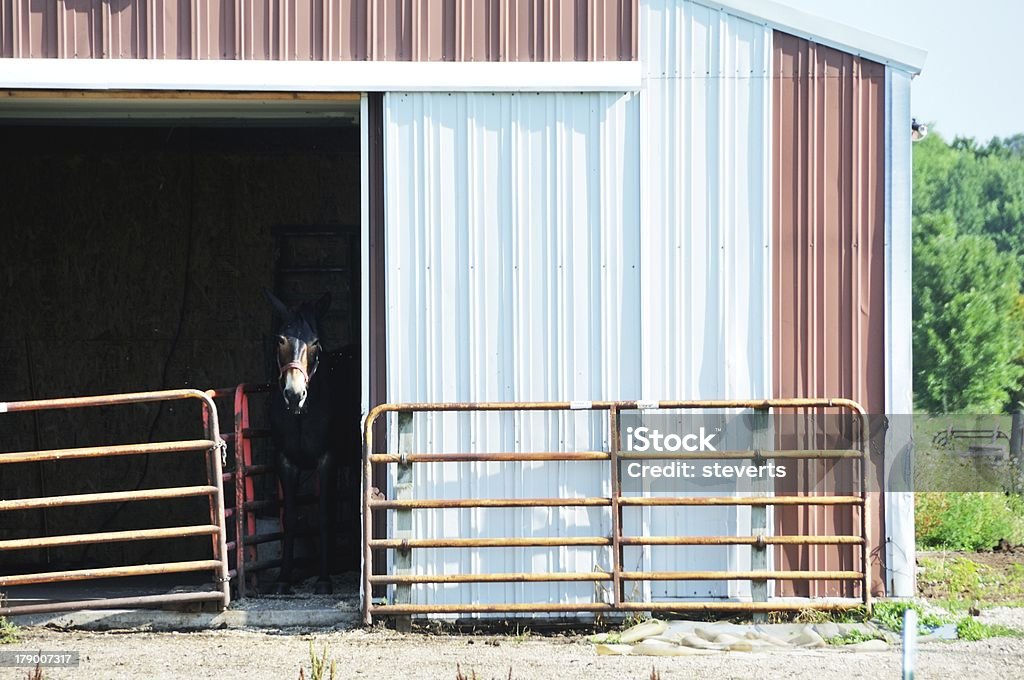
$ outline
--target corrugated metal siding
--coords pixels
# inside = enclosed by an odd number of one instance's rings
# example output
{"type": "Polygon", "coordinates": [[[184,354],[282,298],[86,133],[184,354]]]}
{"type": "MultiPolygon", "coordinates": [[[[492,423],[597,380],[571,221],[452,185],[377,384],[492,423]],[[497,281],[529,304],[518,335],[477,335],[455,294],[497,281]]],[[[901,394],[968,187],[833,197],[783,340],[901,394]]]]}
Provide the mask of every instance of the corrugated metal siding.
{"type": "MultiPolygon", "coordinates": [[[[778,32],[774,36],[773,290],[773,391],[775,397],[848,397],[858,401],[871,413],[882,414],[885,408],[885,149],[885,73],[884,66],[778,32]]],[[[775,526],[780,533],[856,534],[857,516],[846,509],[808,508],[778,508],[775,526]]],[[[848,549],[787,547],[781,551],[781,569],[836,569],[860,567],[848,549]]],[[[795,595],[850,595],[849,584],[830,582],[808,592],[806,583],[795,583],[795,595]]],[[[870,508],[873,530],[872,545],[881,545],[882,516],[881,499],[876,493],[870,508]]],[[[802,463],[799,480],[820,479],[819,462],[802,463]]],[[[875,588],[882,588],[880,564],[873,564],[875,588]]]]}
{"type": "Polygon", "coordinates": [[[589,61],[635,59],[637,0],[250,0],[97,0],[38,2],[31,0],[0,0],[0,57],[313,60],[462,61],[589,61]]]}
{"type": "MultiPolygon", "coordinates": [[[[769,150],[767,65],[771,36],[764,28],[687,2],[645,5],[642,26],[653,35],[669,32],[685,55],[704,55],[714,75],[661,71],[690,57],[651,55],[651,80],[639,95],[469,95],[387,94],[385,162],[388,287],[388,399],[394,401],[764,397],[770,392],[769,150]]],[[[437,417],[414,424],[417,450],[576,450],[607,446],[603,419],[577,415],[473,416],[437,417]]],[[[418,479],[415,495],[566,496],[608,493],[606,465],[538,464],[525,465],[439,466],[418,479]]],[[[497,510],[418,512],[417,535],[604,535],[610,530],[608,510],[497,510]]],[[[420,571],[497,571],[584,570],[608,565],[608,550],[422,551],[414,557],[420,571]]],[[[726,534],[749,531],[749,515],[729,508],[699,508],[682,513],[626,511],[627,529],[652,534],[726,534]]],[[[418,590],[418,597],[447,601],[591,601],[596,595],[591,584],[480,585],[418,590]]],[[[717,548],[627,550],[627,566],[681,569],[747,567],[749,550],[717,548]]],[[[721,581],[654,586],[653,598],[745,594],[721,581]]]]}
{"type": "MultiPolygon", "coordinates": [[[[388,271],[387,344],[388,399],[392,401],[474,401],[625,398],[640,395],[640,336],[638,110],[636,95],[387,94],[385,101],[385,203],[388,271]]],[[[417,451],[589,450],[608,446],[601,414],[440,415],[413,422],[417,451]]],[[[417,466],[416,497],[582,496],[608,493],[608,468],[600,463],[490,464],[417,466]]],[[[606,508],[543,510],[422,511],[415,514],[417,536],[608,535],[611,516],[606,508]]],[[[582,571],[609,566],[607,549],[414,550],[415,569],[427,573],[450,571],[582,571]]],[[[593,584],[473,584],[417,590],[419,601],[593,601],[593,584]]]]}
{"type": "MultiPolygon", "coordinates": [[[[641,157],[643,297],[645,331],[643,391],[645,398],[757,398],[769,396],[771,380],[769,142],[771,31],[765,27],[692,2],[655,0],[641,3],[641,59],[647,80],[641,95],[642,146],[641,157]]],[[[709,535],[750,534],[749,508],[686,508],[684,512],[646,514],[645,522],[651,534],[709,535]]],[[[749,568],[749,549],[734,547],[655,547],[649,549],[650,566],[658,570],[749,568]]],[[[652,597],[675,597],[750,594],[746,582],[652,583],[652,597]]]]}

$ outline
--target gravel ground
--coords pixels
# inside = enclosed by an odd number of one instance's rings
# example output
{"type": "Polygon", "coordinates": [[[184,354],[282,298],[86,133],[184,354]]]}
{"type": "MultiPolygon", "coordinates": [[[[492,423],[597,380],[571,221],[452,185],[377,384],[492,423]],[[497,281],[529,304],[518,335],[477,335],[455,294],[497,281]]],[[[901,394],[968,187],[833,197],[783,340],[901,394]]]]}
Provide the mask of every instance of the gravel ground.
{"type": "MultiPolygon", "coordinates": [[[[314,640],[318,650],[326,643],[338,665],[338,678],[425,680],[455,679],[458,665],[468,678],[475,672],[478,680],[507,680],[511,667],[512,678],[544,678],[600,680],[648,680],[654,667],[662,679],[695,677],[716,678],[898,678],[900,667],[900,650],[859,654],[833,648],[762,653],[729,652],[711,656],[663,658],[643,657],[597,657],[592,645],[579,636],[525,637],[473,635],[402,634],[380,629],[296,634],[234,631],[208,631],[199,633],[93,632],[24,629],[21,643],[5,646],[4,650],[80,651],[82,662],[78,669],[46,669],[46,679],[80,678],[169,680],[183,678],[297,679],[300,665],[308,665],[309,643],[314,640]]],[[[1024,639],[997,638],[979,642],[931,643],[920,647],[918,678],[1024,678],[1024,639]]],[[[986,620],[1009,624],[1024,620],[1024,609],[990,613],[986,620]]],[[[25,670],[0,669],[0,678],[25,678],[25,670]]]]}

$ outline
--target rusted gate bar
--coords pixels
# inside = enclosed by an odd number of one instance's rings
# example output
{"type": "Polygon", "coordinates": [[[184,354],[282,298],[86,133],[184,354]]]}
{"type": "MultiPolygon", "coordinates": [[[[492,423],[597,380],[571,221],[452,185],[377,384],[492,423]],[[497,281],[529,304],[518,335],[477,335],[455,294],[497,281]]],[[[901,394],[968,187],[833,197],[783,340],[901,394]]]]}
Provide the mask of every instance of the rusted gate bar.
{"type": "Polygon", "coordinates": [[[0,413],[8,413],[121,405],[195,399],[201,402],[206,439],[48,450],[0,454],[0,465],[40,461],[96,459],[114,456],[181,453],[204,450],[208,485],[202,486],[161,488],[9,500],[0,502],[0,512],[118,502],[174,499],[206,495],[210,500],[210,524],[16,539],[0,541],[0,552],[35,548],[210,535],[213,559],[205,560],[34,573],[0,577],[0,584],[6,586],[209,570],[213,572],[217,590],[29,605],[0,607],[0,616],[94,608],[158,606],[163,604],[215,600],[226,608],[230,600],[224,501],[222,487],[225,444],[220,435],[216,408],[210,396],[198,390],[184,389],[123,394],[0,403],[0,413]]]}
{"type": "MultiPolygon", "coordinates": [[[[257,522],[257,511],[280,509],[279,495],[273,498],[257,498],[255,478],[264,475],[275,475],[273,464],[253,464],[253,445],[256,440],[270,438],[270,429],[252,427],[251,395],[269,393],[272,385],[244,383],[228,390],[216,390],[217,396],[232,398],[234,420],[232,430],[223,434],[234,443],[233,469],[224,477],[234,482],[232,519],[236,540],[232,547],[236,570],[236,597],[244,598],[257,586],[257,573],[280,566],[281,559],[258,560],[257,546],[282,541],[282,530],[259,533],[257,522]]],[[[317,504],[316,495],[304,494],[297,499],[298,506],[303,507],[317,504]]],[[[316,535],[315,529],[298,535],[316,535]]]]}
{"type": "MultiPolygon", "coordinates": [[[[448,574],[402,575],[372,575],[370,581],[374,584],[406,583],[410,584],[512,582],[588,582],[613,581],[613,574],[605,572],[561,572],[551,573],[537,572],[530,573],[448,574]]],[[[746,580],[769,579],[816,580],[825,578],[852,580],[861,579],[861,572],[853,571],[742,571],[730,572],[726,575],[718,571],[659,572],[641,571],[622,571],[621,576],[622,581],[651,580],[746,580]]]]}
{"type": "Polygon", "coordinates": [[[383,404],[372,409],[364,423],[363,494],[363,580],[361,589],[363,621],[370,624],[374,613],[393,616],[434,613],[665,611],[731,611],[764,612],[813,608],[830,610],[872,605],[868,584],[869,526],[866,509],[867,434],[863,408],[850,399],[793,399],[664,401],[660,402],[610,401],[587,402],[585,409],[608,411],[609,451],[457,453],[425,453],[409,451],[409,441],[404,441],[400,453],[373,454],[373,428],[377,418],[388,413],[483,411],[579,411],[578,402],[520,402],[383,404]],[[685,409],[753,409],[762,414],[775,409],[836,408],[849,410],[860,419],[860,449],[766,451],[766,436],[758,437],[753,450],[713,452],[636,454],[619,452],[619,413],[624,410],[685,409]],[[640,497],[622,496],[618,466],[619,460],[668,459],[848,459],[861,465],[861,494],[855,495],[810,496],[640,497]],[[415,463],[503,461],[586,461],[607,460],[611,463],[611,494],[607,497],[554,498],[414,499],[405,494],[385,500],[372,483],[372,464],[395,464],[409,470],[415,463]],[[373,538],[373,512],[382,510],[405,514],[417,509],[558,507],[611,507],[611,536],[502,538],[373,538]],[[754,536],[622,536],[622,507],[748,506],[761,509],[776,505],[861,506],[861,535],[815,536],[801,535],[765,536],[766,522],[753,522],[754,536]],[[610,572],[453,574],[423,575],[407,573],[373,575],[373,549],[390,549],[406,555],[413,549],[459,548],[562,547],[570,546],[608,546],[612,552],[610,572]],[[763,554],[768,545],[847,545],[860,548],[861,570],[827,571],[770,570],[762,559],[750,571],[692,571],[688,572],[624,571],[621,563],[623,546],[653,546],[748,545],[763,554]],[[714,580],[745,580],[766,585],[768,580],[862,580],[861,601],[798,601],[626,602],[623,583],[627,581],[714,580]],[[406,595],[413,584],[454,583],[612,581],[612,603],[529,603],[420,605],[409,602],[406,595]],[[375,605],[372,600],[372,585],[395,585],[403,595],[392,604],[375,605]]]}

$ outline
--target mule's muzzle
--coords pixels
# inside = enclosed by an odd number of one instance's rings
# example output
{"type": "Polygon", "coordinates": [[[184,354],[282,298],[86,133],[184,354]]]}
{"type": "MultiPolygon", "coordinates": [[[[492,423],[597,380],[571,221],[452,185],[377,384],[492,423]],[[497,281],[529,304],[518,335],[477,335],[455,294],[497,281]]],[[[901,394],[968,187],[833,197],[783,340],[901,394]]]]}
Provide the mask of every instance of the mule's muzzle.
{"type": "Polygon", "coordinates": [[[296,415],[303,413],[306,395],[305,392],[296,392],[289,389],[284,389],[282,394],[289,412],[296,415]]]}
{"type": "Polygon", "coordinates": [[[298,362],[290,362],[280,367],[280,377],[282,381],[282,394],[289,412],[296,415],[303,413],[307,394],[309,376],[304,365],[298,362]],[[297,379],[291,371],[295,371],[302,375],[301,381],[297,379]]]}

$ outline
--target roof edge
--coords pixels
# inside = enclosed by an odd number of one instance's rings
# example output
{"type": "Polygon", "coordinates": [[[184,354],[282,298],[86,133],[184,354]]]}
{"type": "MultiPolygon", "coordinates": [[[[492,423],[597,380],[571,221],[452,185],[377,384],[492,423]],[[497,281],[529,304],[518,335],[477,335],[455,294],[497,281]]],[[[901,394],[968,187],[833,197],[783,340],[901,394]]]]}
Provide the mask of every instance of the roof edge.
{"type": "Polygon", "coordinates": [[[768,0],[691,0],[695,3],[741,17],[786,33],[872,60],[915,75],[920,73],[927,56],[925,50],[858,29],[784,5],[768,0]]]}

